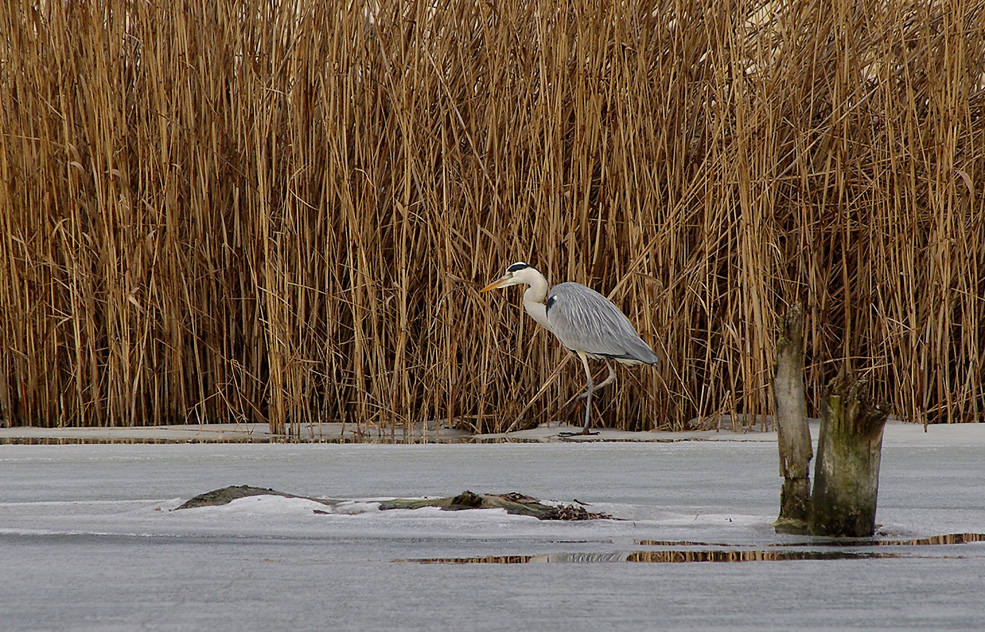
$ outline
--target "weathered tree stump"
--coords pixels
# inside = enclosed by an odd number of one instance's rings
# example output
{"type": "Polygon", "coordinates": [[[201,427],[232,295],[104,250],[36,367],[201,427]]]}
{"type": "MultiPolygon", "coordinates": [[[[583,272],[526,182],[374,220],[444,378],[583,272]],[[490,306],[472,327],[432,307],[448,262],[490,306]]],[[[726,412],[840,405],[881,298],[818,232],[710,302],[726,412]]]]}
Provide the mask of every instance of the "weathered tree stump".
{"type": "Polygon", "coordinates": [[[809,467],[813,455],[808,421],[803,378],[804,369],[803,348],[803,313],[796,305],[782,318],[780,333],[777,343],[777,353],[773,386],[777,419],[780,475],[785,479],[781,491],[780,511],[774,526],[777,531],[784,532],[805,533],[807,529],[811,503],[810,490],[809,467]]]}
{"type": "Polygon", "coordinates": [[[887,404],[873,405],[864,394],[867,384],[866,380],[854,378],[844,369],[830,384],[822,401],[821,425],[809,524],[809,532],[814,535],[856,537],[869,537],[874,533],[882,439],[889,409],[887,404]]]}
{"type": "Polygon", "coordinates": [[[813,493],[810,488],[809,465],[813,456],[807,416],[803,376],[804,368],[802,345],[803,316],[800,308],[794,305],[783,318],[778,340],[774,382],[780,464],[780,473],[784,480],[781,492],[780,513],[773,527],[779,532],[832,536],[869,537],[874,533],[877,492],[883,430],[888,416],[888,404],[874,405],[863,395],[868,382],[852,377],[845,368],[828,386],[822,402],[821,423],[813,493]]]}

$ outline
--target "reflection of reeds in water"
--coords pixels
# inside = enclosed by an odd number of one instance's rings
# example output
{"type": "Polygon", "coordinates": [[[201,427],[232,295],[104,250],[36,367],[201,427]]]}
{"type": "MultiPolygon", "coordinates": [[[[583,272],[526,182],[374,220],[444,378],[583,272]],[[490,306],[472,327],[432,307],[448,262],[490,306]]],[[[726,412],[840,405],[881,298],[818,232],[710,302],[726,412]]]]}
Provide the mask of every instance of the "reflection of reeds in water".
{"type": "Polygon", "coordinates": [[[669,550],[601,553],[556,553],[531,556],[493,556],[458,558],[436,558],[412,560],[403,560],[424,563],[466,564],[516,564],[539,563],[599,563],[622,562],[645,563],[694,563],[717,562],[757,562],[811,560],[862,559],[896,557],[895,553],[858,550],[766,550],[744,549],[706,549],[702,550],[669,550]]]}
{"type": "Polygon", "coordinates": [[[878,552],[867,548],[874,546],[931,546],[985,542],[985,533],[950,533],[946,534],[908,540],[844,539],[789,544],[771,544],[768,548],[760,549],[702,542],[663,540],[641,540],[639,546],[682,547],[701,547],[628,552],[550,553],[538,555],[490,555],[483,557],[459,557],[437,558],[403,561],[435,564],[516,564],[555,563],[648,562],[658,564],[680,564],[706,562],[779,562],[809,560],[879,559],[900,556],[895,552],[878,552]]]}
{"type": "MultiPolygon", "coordinates": [[[[474,289],[520,258],[536,264],[554,281],[577,279],[610,294],[665,360],[657,369],[632,371],[600,402],[601,423],[629,429],[680,427],[695,416],[768,412],[774,323],[787,302],[806,304],[810,402],[846,356],[901,413],[916,420],[980,420],[985,398],[985,194],[984,13],[976,2],[683,2],[641,11],[632,3],[504,3],[319,3],[300,0],[252,5],[225,0],[172,10],[152,2],[7,4],[0,11],[0,109],[0,424],[151,424],[192,421],[268,421],[276,433],[324,420],[388,429],[439,419],[480,431],[509,427],[565,353],[518,312],[516,296],[480,297],[474,289]]],[[[571,364],[517,425],[547,420],[583,383],[571,364]]]]}
{"type": "Polygon", "coordinates": [[[915,539],[905,540],[877,540],[870,544],[881,545],[917,546],[948,545],[981,542],[985,542],[985,534],[973,533],[959,533],[955,534],[946,534],[915,539]]]}
{"type": "MultiPolygon", "coordinates": [[[[981,542],[985,542],[985,534],[975,533],[951,533],[912,539],[843,538],[833,539],[819,538],[815,540],[799,542],[776,543],[768,546],[775,547],[849,547],[872,546],[926,546],[959,544],[981,542]]],[[[727,544],[687,541],[641,540],[637,542],[641,546],[662,546],[723,547],[727,544]]]]}
{"type": "Polygon", "coordinates": [[[716,550],[661,551],[642,551],[631,554],[627,560],[632,562],[673,563],[785,561],[808,560],[850,559],[893,557],[891,553],[875,553],[867,551],[807,550],[757,550],[735,549],[718,549],[716,550]]]}
{"type": "Polygon", "coordinates": [[[698,547],[702,548],[652,550],[625,552],[554,553],[532,556],[527,555],[474,557],[464,558],[440,558],[408,560],[425,563],[474,564],[576,563],[633,562],[658,563],[749,562],[890,558],[897,557],[899,553],[874,551],[867,548],[874,546],[933,546],[985,542],[985,534],[971,533],[947,534],[907,540],[846,539],[840,540],[819,540],[815,542],[792,544],[773,544],[764,549],[684,541],[663,541],[645,540],[638,542],[642,546],[680,547],[698,547]]]}
{"type": "Polygon", "coordinates": [[[521,564],[530,562],[533,556],[521,556],[490,556],[478,557],[456,558],[433,558],[414,560],[402,560],[424,563],[451,564],[521,564]]]}

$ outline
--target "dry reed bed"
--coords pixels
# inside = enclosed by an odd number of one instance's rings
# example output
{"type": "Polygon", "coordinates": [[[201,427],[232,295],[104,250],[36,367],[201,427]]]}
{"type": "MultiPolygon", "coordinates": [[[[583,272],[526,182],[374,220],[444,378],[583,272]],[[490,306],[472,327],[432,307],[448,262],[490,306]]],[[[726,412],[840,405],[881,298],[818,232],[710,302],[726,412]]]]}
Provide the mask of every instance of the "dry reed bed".
{"type": "Polygon", "coordinates": [[[483,431],[552,420],[583,384],[579,367],[569,362],[533,406],[525,407],[565,354],[521,312],[517,294],[478,295],[475,289],[516,259],[534,263],[553,281],[578,280],[611,294],[665,361],[656,369],[623,372],[618,387],[600,397],[598,423],[627,429],[682,428],[693,418],[767,414],[776,317],[793,301],[807,306],[810,406],[845,357],[907,419],[935,421],[981,421],[985,404],[985,118],[985,19],[981,2],[663,2],[642,9],[629,2],[281,2],[120,2],[9,2],[0,11],[0,378],[0,423],[81,426],[239,420],[268,420],[274,430],[300,434],[305,424],[342,420],[358,429],[410,427],[436,419],[483,431]]]}

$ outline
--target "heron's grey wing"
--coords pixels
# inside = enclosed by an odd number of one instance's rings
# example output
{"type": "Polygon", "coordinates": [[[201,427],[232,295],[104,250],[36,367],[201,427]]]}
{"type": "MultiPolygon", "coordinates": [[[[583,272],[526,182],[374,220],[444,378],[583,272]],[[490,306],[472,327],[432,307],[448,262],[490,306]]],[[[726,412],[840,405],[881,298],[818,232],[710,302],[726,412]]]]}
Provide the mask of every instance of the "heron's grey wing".
{"type": "Polygon", "coordinates": [[[594,356],[650,364],[657,362],[657,357],[646,343],[642,341],[624,314],[610,301],[600,294],[581,284],[570,282],[557,285],[550,290],[547,300],[547,318],[552,332],[567,348],[594,356]]]}

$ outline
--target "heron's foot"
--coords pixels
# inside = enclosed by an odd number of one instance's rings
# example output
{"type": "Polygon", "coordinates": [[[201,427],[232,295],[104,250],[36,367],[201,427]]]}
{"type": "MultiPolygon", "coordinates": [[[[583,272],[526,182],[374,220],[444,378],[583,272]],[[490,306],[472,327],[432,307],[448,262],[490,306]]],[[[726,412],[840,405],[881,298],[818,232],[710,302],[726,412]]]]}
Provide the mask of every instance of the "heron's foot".
{"type": "Polygon", "coordinates": [[[598,431],[592,431],[586,428],[581,431],[576,432],[568,431],[563,431],[558,433],[558,436],[563,437],[572,437],[587,436],[598,435],[601,433],[598,431]]]}

